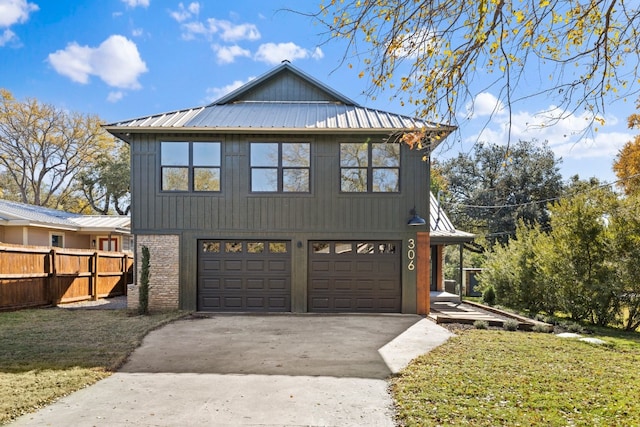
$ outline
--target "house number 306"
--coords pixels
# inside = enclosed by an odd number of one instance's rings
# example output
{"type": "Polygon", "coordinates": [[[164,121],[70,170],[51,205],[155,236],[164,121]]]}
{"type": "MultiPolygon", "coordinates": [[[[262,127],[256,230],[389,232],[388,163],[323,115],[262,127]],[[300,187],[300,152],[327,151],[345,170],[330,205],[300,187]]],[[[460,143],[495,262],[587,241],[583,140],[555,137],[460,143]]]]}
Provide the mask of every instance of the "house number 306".
{"type": "Polygon", "coordinates": [[[416,255],[415,248],[415,240],[413,239],[408,239],[407,253],[408,262],[407,269],[412,272],[415,268],[415,259],[416,255]]]}

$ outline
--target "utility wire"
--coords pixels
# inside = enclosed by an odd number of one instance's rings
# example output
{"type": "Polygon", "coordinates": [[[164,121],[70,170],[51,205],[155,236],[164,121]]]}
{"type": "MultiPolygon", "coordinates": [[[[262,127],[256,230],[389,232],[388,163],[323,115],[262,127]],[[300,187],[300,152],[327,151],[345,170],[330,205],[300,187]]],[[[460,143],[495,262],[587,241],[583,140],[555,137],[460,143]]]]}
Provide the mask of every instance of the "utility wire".
{"type": "Polygon", "coordinates": [[[443,200],[444,204],[457,207],[465,208],[488,209],[495,209],[519,207],[532,205],[551,202],[585,193],[595,188],[602,188],[607,187],[629,180],[640,177],[640,173],[625,178],[614,181],[610,183],[605,183],[585,190],[574,194],[566,195],[540,200],[528,202],[520,203],[497,205],[476,205],[451,202],[443,200]]]}

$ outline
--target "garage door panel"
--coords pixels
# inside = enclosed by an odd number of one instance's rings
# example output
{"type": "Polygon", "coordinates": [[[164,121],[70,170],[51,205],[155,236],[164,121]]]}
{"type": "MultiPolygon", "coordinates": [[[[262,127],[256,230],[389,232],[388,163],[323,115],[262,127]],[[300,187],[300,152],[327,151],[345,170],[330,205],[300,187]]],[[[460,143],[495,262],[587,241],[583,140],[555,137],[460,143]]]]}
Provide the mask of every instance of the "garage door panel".
{"type": "Polygon", "coordinates": [[[267,281],[269,290],[279,290],[283,291],[287,290],[288,282],[287,280],[279,278],[272,278],[267,281]]]}
{"type": "Polygon", "coordinates": [[[353,308],[352,305],[352,300],[351,298],[347,298],[335,297],[334,302],[334,306],[336,310],[350,310],[353,308]]]}
{"type": "Polygon", "coordinates": [[[200,249],[198,261],[198,309],[204,311],[290,311],[291,299],[291,265],[290,242],[286,241],[200,240],[198,244],[200,249]]]}
{"type": "Polygon", "coordinates": [[[246,280],[246,289],[249,290],[266,290],[267,288],[265,282],[265,280],[261,278],[250,278],[246,280]]]}
{"type": "Polygon", "coordinates": [[[361,279],[356,281],[356,286],[358,291],[376,291],[375,286],[376,282],[372,280],[363,280],[361,279]]]}
{"type": "Polygon", "coordinates": [[[216,290],[220,289],[221,285],[221,283],[219,279],[213,278],[208,278],[210,279],[205,279],[201,281],[202,287],[203,289],[210,290],[216,290]]]}
{"type": "Polygon", "coordinates": [[[324,311],[329,309],[330,307],[329,302],[329,298],[325,297],[314,297],[310,299],[309,310],[310,311],[324,311]]]}
{"type": "Polygon", "coordinates": [[[219,260],[204,260],[201,264],[201,268],[200,270],[204,272],[215,272],[220,270],[221,266],[221,264],[219,260]]]}
{"type": "Polygon", "coordinates": [[[361,273],[370,273],[374,272],[375,268],[375,263],[371,261],[367,261],[363,262],[359,261],[357,262],[356,263],[356,272],[361,273]]]}
{"type": "Polygon", "coordinates": [[[348,291],[352,289],[352,280],[348,279],[337,279],[333,281],[334,287],[333,285],[333,290],[338,291],[348,291]]]}
{"type": "Polygon", "coordinates": [[[398,269],[399,265],[400,264],[389,262],[382,261],[377,264],[378,270],[379,273],[384,274],[394,274],[398,273],[399,267],[398,269]]]}
{"type": "Polygon", "coordinates": [[[401,312],[401,254],[395,249],[401,246],[400,241],[364,241],[356,242],[334,241],[314,241],[309,243],[308,311],[322,312],[401,312]]]}
{"type": "Polygon", "coordinates": [[[328,279],[311,279],[309,282],[309,289],[313,291],[327,291],[329,290],[330,282],[328,279]]]}
{"type": "Polygon", "coordinates": [[[322,261],[313,260],[310,264],[310,270],[315,273],[328,272],[330,271],[330,263],[327,261],[322,261]]]}
{"type": "Polygon", "coordinates": [[[269,297],[268,301],[270,309],[274,310],[275,311],[279,310],[283,311],[288,310],[289,302],[287,298],[281,297],[269,297]]]}
{"type": "Polygon", "coordinates": [[[378,302],[379,302],[380,308],[383,310],[393,310],[396,306],[396,298],[380,298],[378,302]]]}
{"type": "Polygon", "coordinates": [[[222,289],[227,290],[239,290],[243,288],[242,283],[243,282],[241,278],[224,278],[223,280],[222,278],[223,285],[222,289]]]}
{"type": "Polygon", "coordinates": [[[223,264],[224,266],[224,271],[229,272],[235,272],[242,271],[243,269],[243,264],[242,260],[224,260],[223,264]]]}
{"type": "Polygon", "coordinates": [[[246,270],[250,272],[263,272],[265,269],[265,264],[264,260],[247,260],[246,263],[246,270]]]}
{"type": "Polygon", "coordinates": [[[224,297],[222,298],[223,302],[223,306],[220,308],[233,309],[238,309],[238,310],[242,309],[242,298],[240,297],[224,297]]]}
{"type": "Polygon", "coordinates": [[[359,310],[373,310],[375,307],[373,298],[357,298],[356,301],[356,309],[359,310]]]}
{"type": "Polygon", "coordinates": [[[247,307],[251,309],[251,308],[255,309],[260,308],[265,306],[265,298],[263,297],[255,296],[253,297],[247,297],[246,302],[247,307]]]}
{"type": "Polygon", "coordinates": [[[383,291],[392,291],[392,292],[396,290],[397,285],[394,281],[386,280],[381,280],[377,282],[378,288],[378,290],[383,291]]]}
{"type": "Polygon", "coordinates": [[[284,260],[269,260],[268,263],[268,270],[269,272],[278,273],[283,273],[287,272],[287,274],[289,269],[288,267],[288,263],[284,260]]]}

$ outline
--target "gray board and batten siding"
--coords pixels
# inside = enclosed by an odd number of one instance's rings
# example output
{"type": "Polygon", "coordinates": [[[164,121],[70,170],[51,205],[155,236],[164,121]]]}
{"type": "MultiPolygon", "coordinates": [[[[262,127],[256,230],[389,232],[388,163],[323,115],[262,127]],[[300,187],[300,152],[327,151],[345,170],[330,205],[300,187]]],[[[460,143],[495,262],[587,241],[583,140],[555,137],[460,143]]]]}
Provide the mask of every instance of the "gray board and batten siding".
{"type": "MultiPolygon", "coordinates": [[[[291,281],[292,285],[291,312],[307,312],[308,246],[312,240],[401,240],[405,248],[409,238],[415,238],[416,230],[406,226],[414,205],[422,216],[427,215],[427,165],[421,158],[421,154],[403,147],[401,151],[400,193],[340,193],[339,142],[362,142],[339,135],[291,136],[256,135],[251,137],[228,134],[208,137],[180,134],[178,139],[198,141],[220,141],[222,150],[221,179],[221,191],[217,193],[162,192],[160,186],[160,140],[176,140],[177,135],[159,135],[152,138],[136,135],[131,144],[132,169],[136,171],[132,185],[132,231],[137,234],[175,234],[181,237],[180,273],[181,281],[181,308],[196,310],[199,239],[265,239],[288,240],[292,242],[291,281]],[[254,193],[250,192],[249,141],[290,141],[311,143],[311,160],[310,193],[254,193]]],[[[415,311],[415,271],[402,269],[402,312],[415,311]]],[[[406,265],[409,260],[403,259],[402,265],[406,265]]]]}
{"type": "Polygon", "coordinates": [[[288,64],[283,64],[210,105],[139,118],[107,125],[105,129],[131,144],[132,232],[136,235],[179,235],[179,308],[196,311],[203,296],[198,294],[198,272],[203,260],[216,257],[199,255],[203,241],[279,241],[290,242],[290,300],[284,304],[294,312],[309,312],[310,245],[315,242],[397,242],[401,303],[393,311],[416,313],[416,277],[414,253],[408,250],[418,231],[429,232],[426,228],[407,227],[412,207],[426,219],[429,214],[429,164],[421,159],[425,153],[401,145],[399,192],[342,192],[340,180],[340,143],[386,142],[395,143],[402,131],[425,130],[432,139],[434,147],[455,128],[400,115],[362,107],[288,64]],[[310,143],[310,166],[309,193],[260,193],[251,191],[250,144],[257,142],[310,143]],[[163,141],[220,142],[220,192],[168,192],[161,189],[161,145],[163,141]]]}

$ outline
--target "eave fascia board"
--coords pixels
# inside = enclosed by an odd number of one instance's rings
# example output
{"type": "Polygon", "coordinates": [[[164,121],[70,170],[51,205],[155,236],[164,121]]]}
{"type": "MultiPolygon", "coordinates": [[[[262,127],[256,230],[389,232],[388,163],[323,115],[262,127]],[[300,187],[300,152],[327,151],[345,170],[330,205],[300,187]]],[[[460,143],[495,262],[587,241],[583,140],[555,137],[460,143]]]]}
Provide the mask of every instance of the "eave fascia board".
{"type": "Polygon", "coordinates": [[[1,225],[12,227],[25,227],[44,228],[65,231],[73,231],[77,232],[79,229],[78,227],[68,226],[57,224],[46,223],[36,222],[25,220],[12,220],[5,223],[0,222],[1,225]]]}
{"type": "MultiPolygon", "coordinates": [[[[300,134],[304,133],[315,134],[369,134],[373,133],[380,134],[398,134],[411,132],[422,131],[422,129],[416,128],[246,128],[208,127],[204,128],[166,127],[140,127],[138,128],[109,126],[104,129],[113,134],[127,136],[135,134],[182,133],[209,134],[213,133],[236,134],[300,134]]],[[[430,133],[441,134],[443,139],[457,129],[455,126],[444,126],[436,128],[428,128],[423,131],[430,133]]]]}

